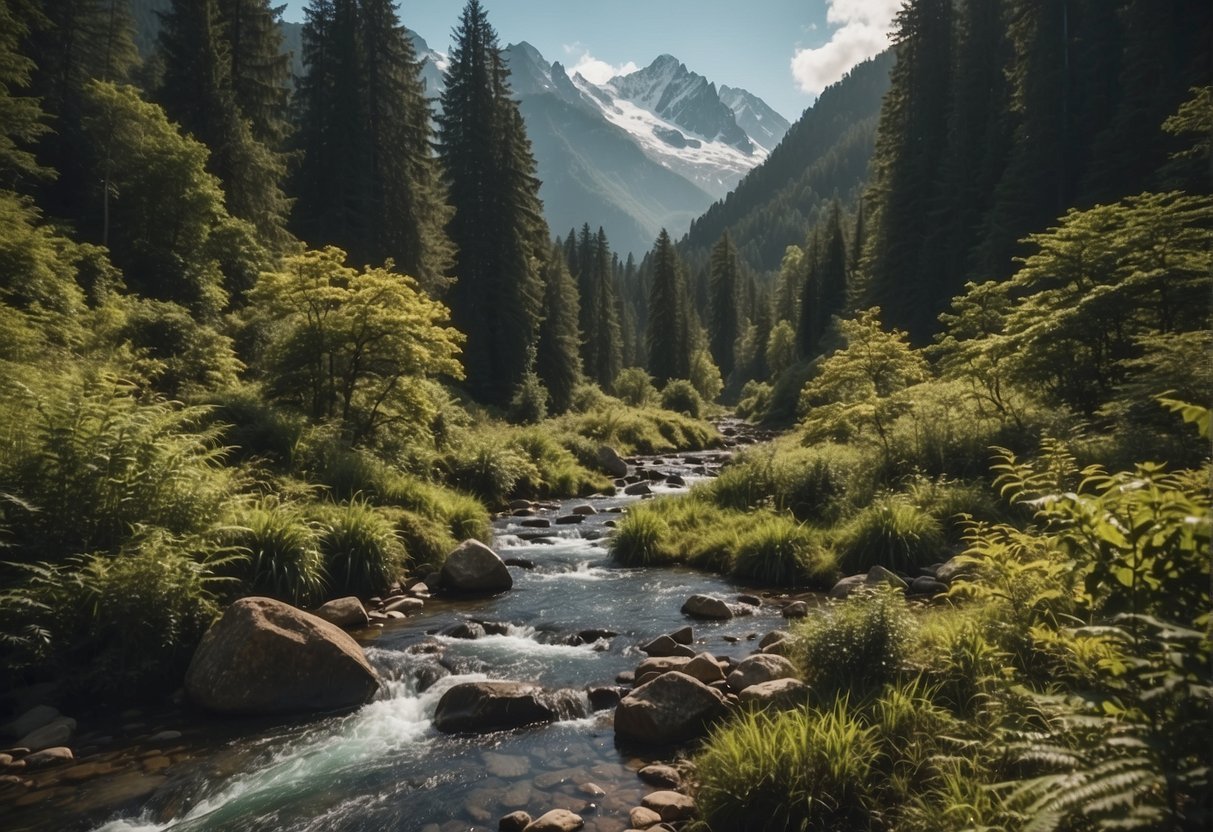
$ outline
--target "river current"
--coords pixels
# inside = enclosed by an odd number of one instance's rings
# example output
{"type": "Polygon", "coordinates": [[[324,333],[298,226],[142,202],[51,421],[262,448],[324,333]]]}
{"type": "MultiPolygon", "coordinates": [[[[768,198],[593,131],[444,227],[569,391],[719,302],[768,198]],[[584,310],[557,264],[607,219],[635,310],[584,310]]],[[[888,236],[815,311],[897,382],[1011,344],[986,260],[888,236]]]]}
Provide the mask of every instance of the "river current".
{"type": "MultiPolygon", "coordinates": [[[[581,813],[589,831],[619,832],[628,826],[628,811],[646,791],[634,772],[648,761],[670,758],[676,751],[618,746],[608,709],[578,720],[478,736],[448,736],[437,731],[430,722],[442,693],[459,682],[489,678],[537,682],[549,688],[585,689],[609,684],[645,657],[639,647],[656,636],[693,624],[696,650],[741,657],[754,649],[753,638],[781,625],[778,605],[765,604],[753,615],[722,622],[692,622],[679,612],[685,598],[699,592],[732,599],[751,590],[721,577],[682,569],[626,568],[615,563],[607,550],[608,523],[640,497],[614,496],[564,501],[539,513],[554,520],[587,503],[597,511],[579,523],[537,530],[510,516],[494,522],[495,548],[503,558],[528,559],[534,568],[511,567],[514,589],[494,597],[471,600],[430,599],[421,613],[357,635],[370,660],[387,682],[378,699],[350,714],[288,723],[194,720],[170,749],[130,744],[94,755],[109,774],[76,783],[47,784],[60,791],[10,816],[21,829],[90,829],[102,832],[159,832],[163,830],[423,830],[429,832],[496,829],[500,816],[522,808],[535,816],[557,807],[581,813]],[[490,622],[492,634],[471,641],[436,634],[446,627],[467,620],[490,622]],[[618,634],[573,646],[568,637],[591,628],[618,634]],[[133,797],[117,804],[127,780],[133,797]]],[[[718,451],[644,459],[645,468],[683,476],[689,484],[718,458],[718,451]]],[[[654,493],[685,493],[686,489],[657,483],[654,493]]]]}

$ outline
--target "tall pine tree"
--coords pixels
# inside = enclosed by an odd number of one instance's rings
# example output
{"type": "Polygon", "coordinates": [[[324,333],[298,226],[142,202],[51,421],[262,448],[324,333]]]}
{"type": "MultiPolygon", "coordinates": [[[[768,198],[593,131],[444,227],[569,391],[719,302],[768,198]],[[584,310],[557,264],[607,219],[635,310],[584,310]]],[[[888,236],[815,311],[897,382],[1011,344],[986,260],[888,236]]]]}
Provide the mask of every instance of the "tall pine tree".
{"type": "Polygon", "coordinates": [[[579,302],[577,288],[567,269],[563,247],[558,244],[553,249],[543,270],[544,288],[542,314],[536,347],[535,371],[548,391],[552,413],[565,412],[571,404],[573,389],[581,377],[579,322],[579,302]]]}
{"type": "Polygon", "coordinates": [[[709,288],[709,340],[711,354],[723,377],[727,380],[734,369],[734,351],[739,332],[739,269],[736,252],[727,231],[711,250],[709,288]]]}
{"type": "Polygon", "coordinates": [[[690,352],[688,325],[687,295],[683,280],[681,263],[666,230],[662,228],[652,253],[652,282],[650,287],[647,328],[648,369],[657,384],[662,385],[673,378],[686,378],[689,372],[690,352]]]}
{"type": "Polygon", "coordinates": [[[456,282],[449,296],[454,323],[466,334],[465,361],[468,390],[481,401],[504,405],[526,370],[530,350],[535,341],[542,293],[537,264],[546,251],[547,231],[542,219],[534,161],[516,102],[512,99],[508,76],[495,33],[479,0],[469,0],[461,15],[450,56],[439,122],[439,148],[454,213],[446,228],[457,249],[455,265],[456,282]]]}
{"type": "Polygon", "coordinates": [[[445,200],[438,165],[431,151],[430,112],[411,39],[399,21],[392,0],[314,0],[308,8],[303,35],[304,78],[299,81],[297,145],[302,158],[295,178],[296,204],[292,222],[297,233],[312,245],[334,244],[346,250],[354,262],[379,263],[391,258],[398,269],[416,277],[425,289],[436,293],[448,284],[453,253],[443,227],[451,214],[445,200]]]}

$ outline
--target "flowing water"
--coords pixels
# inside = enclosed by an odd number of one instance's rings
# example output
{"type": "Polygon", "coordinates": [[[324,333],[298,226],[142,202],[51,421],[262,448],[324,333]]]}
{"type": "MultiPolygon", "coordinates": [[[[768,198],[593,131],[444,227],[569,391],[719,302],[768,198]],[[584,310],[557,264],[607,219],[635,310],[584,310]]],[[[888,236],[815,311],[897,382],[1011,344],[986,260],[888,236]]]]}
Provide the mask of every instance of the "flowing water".
{"type": "MultiPolygon", "coordinates": [[[[502,557],[532,560],[534,569],[511,567],[514,589],[497,597],[463,601],[432,599],[421,613],[360,635],[368,657],[388,682],[379,699],[350,714],[287,724],[246,720],[196,720],[165,748],[146,739],[95,752],[61,774],[40,779],[37,790],[19,799],[0,827],[24,829],[99,829],[111,832],[166,830],[420,830],[431,832],[496,828],[499,816],[523,808],[535,816],[553,808],[568,808],[584,816],[587,829],[614,832],[627,828],[627,812],[645,792],[634,771],[649,760],[670,757],[671,751],[617,747],[609,709],[579,720],[463,738],[437,732],[430,723],[441,693],[459,682],[489,678],[539,682],[546,687],[579,689],[609,684],[644,658],[639,645],[689,623],[679,609],[691,593],[712,593],[731,598],[747,590],[721,577],[680,569],[626,569],[612,561],[606,546],[607,522],[636,497],[617,496],[568,501],[540,513],[553,519],[586,502],[599,511],[578,525],[554,525],[549,531],[523,527],[519,517],[495,521],[495,546],[502,557]],[[472,641],[436,635],[439,630],[469,618],[499,624],[491,634],[472,641]],[[590,628],[615,631],[615,636],[573,646],[568,636],[590,628]]],[[[780,626],[779,607],[764,604],[755,615],[724,622],[694,622],[696,649],[741,656],[755,647],[746,638],[780,626]]],[[[647,465],[691,480],[716,457],[710,452],[647,461],[647,465]]],[[[654,492],[683,491],[655,484],[654,492]]]]}

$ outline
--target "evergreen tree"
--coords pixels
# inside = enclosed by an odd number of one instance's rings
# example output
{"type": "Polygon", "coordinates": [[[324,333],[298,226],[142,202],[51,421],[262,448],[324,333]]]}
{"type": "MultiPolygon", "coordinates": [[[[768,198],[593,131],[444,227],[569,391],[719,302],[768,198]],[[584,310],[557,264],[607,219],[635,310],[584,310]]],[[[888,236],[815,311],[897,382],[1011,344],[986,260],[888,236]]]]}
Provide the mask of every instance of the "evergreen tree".
{"type": "Polygon", "coordinates": [[[554,246],[543,271],[544,290],[542,314],[536,347],[535,370],[549,394],[551,407],[554,413],[563,413],[571,405],[573,389],[581,378],[580,341],[578,324],[579,304],[577,288],[566,266],[563,249],[559,242],[554,246]]]}
{"type": "Polygon", "coordinates": [[[682,279],[682,268],[667,232],[663,228],[652,252],[653,270],[649,299],[647,336],[648,358],[648,370],[660,387],[671,379],[685,378],[689,370],[690,350],[686,304],[686,294],[682,279]]]}
{"type": "Polygon", "coordinates": [[[736,251],[727,232],[712,249],[710,265],[709,308],[709,340],[712,357],[724,378],[728,379],[734,368],[734,352],[739,333],[739,270],[736,251]]]}
{"type": "Polygon", "coordinates": [[[936,315],[934,272],[922,267],[922,246],[929,230],[928,211],[935,203],[940,171],[944,157],[951,72],[952,0],[910,0],[897,15],[896,49],[898,59],[892,73],[892,85],[882,108],[869,200],[872,209],[869,251],[866,264],[868,304],[882,306],[891,325],[908,329],[913,337],[926,338],[933,329],[936,315]]]}
{"type": "Polygon", "coordinates": [[[431,151],[430,112],[413,46],[390,0],[316,0],[308,7],[302,42],[306,72],[298,87],[299,127],[296,142],[302,158],[294,183],[298,199],[293,217],[294,228],[302,238],[314,244],[333,243],[348,251],[353,262],[378,263],[391,259],[399,269],[417,278],[425,289],[434,293],[447,286],[453,253],[443,228],[451,213],[446,204],[437,162],[431,151]]]}
{"type": "Polygon", "coordinates": [[[593,293],[582,305],[593,305],[592,320],[593,326],[587,334],[587,352],[593,363],[587,365],[587,373],[605,389],[609,389],[622,367],[621,333],[611,269],[609,261],[609,246],[604,230],[600,227],[593,241],[592,256],[588,269],[592,274],[591,289],[593,293]]]}
{"type": "Polygon", "coordinates": [[[821,341],[829,327],[831,317],[845,311],[847,299],[847,270],[848,254],[842,225],[840,205],[835,200],[828,215],[822,237],[819,266],[817,272],[816,301],[813,314],[814,348],[820,349],[821,341]]]}
{"type": "Polygon", "coordinates": [[[243,117],[247,119],[254,139],[273,151],[281,149],[289,131],[289,57],[284,50],[281,23],[282,7],[270,6],[270,0],[219,0],[219,14],[228,48],[231,86],[236,105],[243,117]]]}
{"type": "MultiPolygon", "coordinates": [[[[52,129],[41,138],[36,153],[39,163],[58,172],[54,181],[46,183],[39,195],[40,205],[51,215],[80,221],[86,213],[100,217],[104,211],[92,211],[88,196],[95,193],[94,151],[81,128],[87,87],[91,80],[126,82],[138,63],[128,0],[35,0],[42,19],[39,25],[32,27],[26,54],[37,56],[31,87],[32,94],[41,98],[43,108],[49,117],[52,129]]],[[[104,220],[84,229],[89,237],[104,238],[104,220]]],[[[102,195],[108,195],[112,189],[105,188],[102,195]]]]}
{"type": "Polygon", "coordinates": [[[29,34],[31,20],[36,14],[31,7],[13,3],[0,4],[0,188],[14,188],[20,179],[30,177],[41,179],[51,173],[40,167],[29,149],[36,140],[48,130],[40,101],[35,97],[22,94],[29,86],[35,63],[20,52],[21,41],[29,34]]]}
{"type": "Polygon", "coordinates": [[[796,329],[798,353],[803,358],[810,358],[815,355],[818,342],[820,338],[819,318],[821,254],[820,229],[813,228],[804,258],[805,262],[802,272],[804,281],[800,291],[796,329]]]}
{"type": "Polygon", "coordinates": [[[504,405],[526,369],[528,352],[535,339],[542,291],[536,267],[540,245],[546,246],[547,232],[542,220],[534,161],[516,102],[511,97],[508,74],[499,49],[496,34],[478,0],[468,0],[456,28],[439,121],[439,147],[454,213],[446,228],[457,249],[455,268],[457,281],[449,295],[454,322],[468,337],[465,355],[468,388],[479,400],[504,405]]]}

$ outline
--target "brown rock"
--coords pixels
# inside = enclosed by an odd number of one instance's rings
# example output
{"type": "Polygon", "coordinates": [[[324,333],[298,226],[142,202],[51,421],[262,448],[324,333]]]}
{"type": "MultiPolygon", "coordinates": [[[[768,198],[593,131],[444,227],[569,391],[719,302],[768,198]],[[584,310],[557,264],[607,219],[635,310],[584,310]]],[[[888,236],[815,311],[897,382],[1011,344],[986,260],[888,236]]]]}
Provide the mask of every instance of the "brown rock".
{"type": "Polygon", "coordinates": [[[365,628],[369,623],[369,618],[360,600],[352,596],[327,601],[313,612],[316,616],[339,627],[350,629],[365,628]]]}
{"type": "Polygon", "coordinates": [[[689,647],[676,641],[670,635],[661,635],[641,647],[641,651],[652,657],[664,657],[679,656],[689,658],[696,654],[689,647]]]}
{"type": "Polygon", "coordinates": [[[733,617],[733,611],[726,602],[721,599],[710,596],[697,594],[689,597],[680,610],[683,614],[698,618],[712,620],[727,620],[733,617]]]}
{"type": "Polygon", "coordinates": [[[672,670],[637,688],[627,697],[622,700],[616,710],[614,723],[616,735],[631,741],[650,744],[667,744],[685,741],[702,735],[711,723],[725,713],[724,699],[720,692],[683,673],[672,670]]]}
{"type": "Polygon", "coordinates": [[[794,678],[797,674],[795,666],[785,658],[781,656],[760,653],[751,656],[742,661],[728,677],[729,687],[736,692],[740,692],[753,685],[779,678],[794,678]]]}
{"type": "Polygon", "coordinates": [[[717,661],[711,654],[705,652],[697,655],[682,668],[682,672],[710,686],[713,682],[724,681],[725,675],[717,661]]]}
{"type": "Polygon", "coordinates": [[[677,630],[669,634],[674,641],[680,644],[687,645],[691,645],[694,640],[693,631],[692,627],[688,625],[677,630]]]}
{"type": "Polygon", "coordinates": [[[489,547],[473,538],[464,541],[448,555],[440,572],[440,585],[445,591],[466,594],[493,594],[508,590],[512,587],[513,581],[508,569],[499,556],[489,547]]]}
{"type": "Polygon", "coordinates": [[[531,684],[508,681],[482,681],[458,684],[446,691],[438,703],[434,718],[434,727],[445,733],[478,733],[515,728],[538,723],[549,723],[565,718],[585,716],[585,710],[580,694],[566,690],[550,692],[531,684]]]}
{"type": "Polygon", "coordinates": [[[661,815],[655,810],[643,806],[633,808],[629,813],[629,821],[632,827],[639,830],[647,829],[661,823],[661,815]]]}
{"type": "Polygon", "coordinates": [[[185,689],[192,702],[205,709],[221,713],[260,714],[319,711],[356,707],[370,700],[379,689],[379,679],[357,643],[337,626],[274,599],[251,597],[234,602],[204,636],[187,671],[185,689]]]}
{"type": "Polygon", "coordinates": [[[516,811],[508,814],[499,819],[498,826],[499,832],[522,832],[532,822],[532,818],[526,811],[516,811]]]}
{"type": "Polygon", "coordinates": [[[682,785],[682,778],[678,770],[669,765],[653,764],[641,768],[637,773],[641,780],[651,785],[669,789],[676,789],[682,785]]]}
{"type": "Polygon", "coordinates": [[[71,740],[75,733],[76,720],[66,717],[58,717],[25,735],[19,741],[19,745],[30,749],[34,751],[63,745],[71,740]]]}
{"type": "Polygon", "coordinates": [[[645,796],[642,800],[642,806],[657,812],[663,822],[676,822],[689,819],[694,816],[696,809],[694,800],[689,796],[673,791],[658,791],[645,796]]]}
{"type": "Polygon", "coordinates": [[[553,809],[534,820],[524,828],[524,832],[574,832],[584,826],[584,821],[580,816],[566,809],[553,809]]]}
{"type": "Polygon", "coordinates": [[[64,763],[74,759],[74,755],[70,748],[64,747],[53,747],[33,752],[23,759],[28,770],[35,770],[64,763]]]}
{"type": "Polygon", "coordinates": [[[421,598],[413,597],[403,597],[389,602],[385,607],[385,612],[399,612],[406,616],[420,611],[425,607],[425,602],[421,598]]]}
{"type": "Polygon", "coordinates": [[[789,619],[798,619],[807,617],[808,613],[808,605],[803,601],[796,601],[789,604],[782,609],[782,617],[789,619]]]}
{"type": "Polygon", "coordinates": [[[740,704],[779,710],[790,710],[804,706],[810,692],[809,687],[799,680],[791,678],[780,678],[748,686],[739,693],[740,704]]]}

